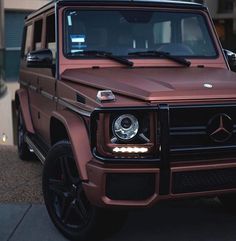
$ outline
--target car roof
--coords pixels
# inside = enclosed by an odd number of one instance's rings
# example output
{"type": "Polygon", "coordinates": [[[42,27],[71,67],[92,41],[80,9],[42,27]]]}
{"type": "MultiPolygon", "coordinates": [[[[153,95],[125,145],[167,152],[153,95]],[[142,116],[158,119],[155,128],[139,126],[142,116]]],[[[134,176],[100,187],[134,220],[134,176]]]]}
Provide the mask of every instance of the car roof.
{"type": "Polygon", "coordinates": [[[181,4],[198,5],[203,5],[194,1],[188,0],[91,0],[93,1],[85,0],[55,0],[51,2],[102,2],[106,3],[113,2],[134,2],[132,3],[139,2],[147,2],[164,3],[177,4],[181,4]]]}
{"type": "Polygon", "coordinates": [[[65,4],[72,3],[76,4],[77,3],[83,3],[81,2],[88,3],[101,3],[105,4],[114,3],[129,3],[134,5],[139,3],[148,4],[153,3],[163,5],[163,4],[167,4],[171,6],[180,6],[178,5],[185,6],[190,6],[188,7],[195,6],[203,6],[203,4],[197,3],[193,1],[189,0],[185,0],[181,1],[182,0],[177,1],[171,0],[91,0],[93,1],[85,0],[56,0],[53,2],[56,2],[60,4],[65,4]]]}
{"type": "Polygon", "coordinates": [[[55,0],[50,2],[41,8],[32,13],[26,17],[26,20],[29,20],[46,11],[53,8],[56,4],[59,6],[77,5],[75,4],[83,5],[91,5],[89,6],[96,5],[126,5],[133,6],[131,5],[138,6],[160,6],[173,8],[177,8],[198,9],[208,9],[205,5],[191,1],[184,1],[162,0],[90,0],[92,1],[86,0],[55,0]]]}

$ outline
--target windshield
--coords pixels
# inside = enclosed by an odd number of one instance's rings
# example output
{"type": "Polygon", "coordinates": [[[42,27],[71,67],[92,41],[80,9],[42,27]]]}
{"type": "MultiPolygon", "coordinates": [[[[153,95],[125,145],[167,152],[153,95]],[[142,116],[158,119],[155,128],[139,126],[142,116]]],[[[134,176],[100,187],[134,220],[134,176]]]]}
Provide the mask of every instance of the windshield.
{"type": "MultiPolygon", "coordinates": [[[[105,51],[118,56],[126,56],[130,58],[132,52],[148,51],[162,51],[174,56],[182,56],[192,58],[212,58],[218,56],[207,26],[205,18],[202,14],[198,13],[170,12],[163,11],[131,10],[81,10],[71,9],[65,11],[65,40],[64,51],[67,56],[73,56],[78,58],[89,57],[82,53],[86,51],[105,51]]],[[[132,55],[133,59],[138,56],[132,55]]]]}

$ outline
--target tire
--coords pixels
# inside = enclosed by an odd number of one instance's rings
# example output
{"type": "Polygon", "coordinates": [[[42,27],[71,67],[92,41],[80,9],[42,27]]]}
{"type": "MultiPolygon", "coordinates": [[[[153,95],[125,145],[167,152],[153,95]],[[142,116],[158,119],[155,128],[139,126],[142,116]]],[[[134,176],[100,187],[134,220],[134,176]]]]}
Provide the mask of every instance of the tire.
{"type": "Polygon", "coordinates": [[[23,118],[22,113],[20,107],[18,111],[17,122],[17,141],[18,155],[20,159],[26,161],[30,160],[35,159],[35,157],[33,153],[31,153],[27,144],[25,141],[25,135],[27,134],[23,118]]]}
{"type": "Polygon", "coordinates": [[[226,194],[218,197],[221,202],[226,210],[227,211],[231,212],[232,213],[236,214],[236,195],[235,193],[233,194],[226,194]]]}
{"type": "Polygon", "coordinates": [[[70,143],[65,140],[55,144],[49,152],[45,162],[43,173],[43,181],[42,183],[44,199],[47,210],[52,221],[59,231],[67,238],[71,240],[88,241],[96,241],[118,230],[124,222],[126,217],[126,213],[110,211],[99,208],[91,205],[86,197],[82,187],[82,182],[79,176],[70,143]]]}

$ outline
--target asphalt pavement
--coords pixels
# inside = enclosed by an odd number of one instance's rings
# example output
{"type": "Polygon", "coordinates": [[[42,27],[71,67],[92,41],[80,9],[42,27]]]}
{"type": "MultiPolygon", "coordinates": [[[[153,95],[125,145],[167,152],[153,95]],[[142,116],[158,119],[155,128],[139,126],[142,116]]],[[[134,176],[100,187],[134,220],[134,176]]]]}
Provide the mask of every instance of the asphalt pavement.
{"type": "Polygon", "coordinates": [[[12,146],[0,146],[0,203],[43,203],[42,191],[41,187],[42,165],[38,160],[25,161],[19,160],[17,153],[17,148],[12,146]]]}
{"type": "MultiPolygon", "coordinates": [[[[134,210],[131,211],[127,221],[121,231],[105,241],[206,241],[236,241],[236,215],[226,212],[217,198],[212,199],[181,200],[172,202],[163,202],[150,209],[134,210]]],[[[18,159],[15,147],[0,147],[0,241],[65,241],[66,239],[59,233],[50,220],[44,206],[42,197],[40,176],[42,169],[41,165],[37,162],[27,163],[23,163],[18,159]]]]}

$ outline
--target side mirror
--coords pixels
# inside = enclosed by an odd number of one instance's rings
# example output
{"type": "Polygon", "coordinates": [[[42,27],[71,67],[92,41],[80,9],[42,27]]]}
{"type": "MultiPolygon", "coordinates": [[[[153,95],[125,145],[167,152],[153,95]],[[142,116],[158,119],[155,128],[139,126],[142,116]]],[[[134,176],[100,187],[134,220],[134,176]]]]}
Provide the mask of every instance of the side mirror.
{"type": "Polygon", "coordinates": [[[53,55],[51,50],[47,49],[43,49],[41,50],[33,51],[29,53],[28,53],[26,61],[27,63],[27,67],[32,68],[52,68],[53,66],[53,55]]]}
{"type": "Polygon", "coordinates": [[[224,53],[226,57],[229,64],[231,70],[235,72],[236,72],[236,53],[233,52],[228,50],[224,49],[224,53]]]}

